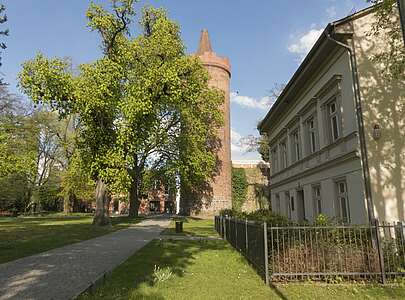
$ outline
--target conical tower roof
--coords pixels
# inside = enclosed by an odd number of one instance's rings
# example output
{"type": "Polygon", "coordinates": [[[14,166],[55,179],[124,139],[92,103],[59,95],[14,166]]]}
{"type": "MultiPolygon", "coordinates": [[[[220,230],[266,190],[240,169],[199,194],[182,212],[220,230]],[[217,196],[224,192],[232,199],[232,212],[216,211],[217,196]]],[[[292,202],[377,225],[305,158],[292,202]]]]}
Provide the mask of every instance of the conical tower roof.
{"type": "Polygon", "coordinates": [[[209,34],[207,29],[203,29],[201,32],[199,46],[198,50],[196,54],[198,55],[202,55],[207,52],[212,53],[213,51],[209,37],[209,34]]]}

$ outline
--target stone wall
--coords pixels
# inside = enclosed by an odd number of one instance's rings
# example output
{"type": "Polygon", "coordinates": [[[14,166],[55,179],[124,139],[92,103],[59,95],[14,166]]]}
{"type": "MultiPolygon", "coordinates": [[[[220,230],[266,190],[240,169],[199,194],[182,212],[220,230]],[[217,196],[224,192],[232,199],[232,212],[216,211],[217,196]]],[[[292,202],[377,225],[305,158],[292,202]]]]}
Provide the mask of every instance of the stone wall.
{"type": "Polygon", "coordinates": [[[263,208],[268,208],[269,198],[269,194],[270,196],[268,185],[269,187],[269,165],[261,162],[255,163],[248,162],[246,163],[234,163],[231,165],[235,168],[242,168],[245,170],[246,178],[248,183],[248,187],[246,199],[242,207],[242,211],[247,212],[251,212],[263,208]]]}

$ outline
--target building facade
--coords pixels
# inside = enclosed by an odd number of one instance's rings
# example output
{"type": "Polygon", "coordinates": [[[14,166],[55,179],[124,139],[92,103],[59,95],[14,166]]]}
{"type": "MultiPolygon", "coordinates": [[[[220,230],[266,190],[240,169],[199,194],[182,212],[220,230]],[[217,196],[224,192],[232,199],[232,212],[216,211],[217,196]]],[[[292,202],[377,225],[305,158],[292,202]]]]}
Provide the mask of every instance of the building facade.
{"type": "Polygon", "coordinates": [[[380,221],[404,221],[405,179],[405,97],[404,80],[386,80],[381,74],[384,67],[373,62],[372,57],[386,44],[382,35],[380,40],[369,34],[375,19],[375,7],[372,7],[328,25],[316,43],[259,126],[260,133],[268,133],[270,144],[271,168],[270,184],[272,209],[277,213],[284,215],[295,221],[312,221],[320,214],[324,214],[346,223],[364,224],[377,217],[380,221]]]}

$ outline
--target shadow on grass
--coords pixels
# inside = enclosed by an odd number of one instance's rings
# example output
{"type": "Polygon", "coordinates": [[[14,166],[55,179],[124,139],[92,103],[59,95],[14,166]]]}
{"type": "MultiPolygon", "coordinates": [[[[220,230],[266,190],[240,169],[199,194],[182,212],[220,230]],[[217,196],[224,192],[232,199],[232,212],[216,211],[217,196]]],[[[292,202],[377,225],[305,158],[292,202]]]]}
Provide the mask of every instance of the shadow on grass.
{"type": "Polygon", "coordinates": [[[183,218],[174,218],[169,227],[162,232],[162,235],[171,235],[192,236],[218,236],[214,228],[214,223],[212,219],[202,219],[194,217],[185,217],[183,218]],[[175,228],[175,221],[183,221],[183,232],[179,233],[176,233],[175,228]]]}
{"type": "MultiPolygon", "coordinates": [[[[107,278],[105,283],[99,285],[98,289],[92,293],[88,292],[82,295],[79,299],[98,299],[102,298],[111,299],[166,299],[160,292],[156,292],[156,288],[160,289],[163,286],[170,289],[171,287],[166,285],[166,282],[157,282],[154,277],[155,266],[162,268],[169,267],[173,275],[178,277],[191,276],[199,276],[196,274],[189,274],[186,269],[191,265],[195,264],[204,252],[208,251],[231,250],[221,241],[208,241],[206,240],[196,241],[153,240],[136,254],[114,270],[107,278]]],[[[207,265],[207,270],[200,270],[201,274],[209,275],[211,271],[207,265]]],[[[204,277],[200,280],[196,279],[204,286],[204,277]]]]}
{"type": "Polygon", "coordinates": [[[288,299],[285,294],[278,289],[277,286],[276,286],[272,283],[269,284],[270,287],[273,291],[279,298],[284,300],[288,300],[288,299]]]}

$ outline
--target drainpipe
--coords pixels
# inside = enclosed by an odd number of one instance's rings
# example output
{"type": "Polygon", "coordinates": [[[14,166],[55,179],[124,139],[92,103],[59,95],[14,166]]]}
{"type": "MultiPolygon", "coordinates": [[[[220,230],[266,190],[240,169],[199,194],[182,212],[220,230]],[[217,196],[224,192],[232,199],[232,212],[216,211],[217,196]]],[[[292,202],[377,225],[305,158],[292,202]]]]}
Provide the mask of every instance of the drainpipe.
{"type": "Polygon", "coordinates": [[[343,43],[332,38],[330,34],[330,30],[325,32],[328,39],[332,42],[344,48],[348,51],[352,73],[352,78],[353,82],[356,111],[357,123],[359,131],[359,135],[361,158],[362,168],[364,180],[365,196],[366,196],[367,208],[369,220],[370,225],[374,224],[375,217],[374,212],[374,206],[372,197],[370,176],[368,160],[366,143],[363,116],[361,102],[361,96],[359,86],[359,80],[358,75],[357,64],[355,55],[354,50],[349,46],[343,43]]]}
{"type": "Polygon", "coordinates": [[[405,46],[405,1],[403,0],[397,0],[397,4],[399,12],[400,17],[400,21],[403,35],[403,41],[405,46]]]}

